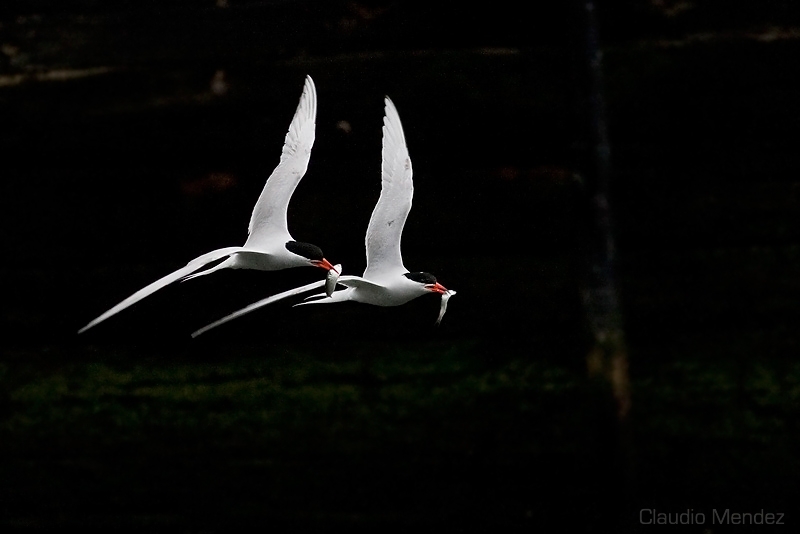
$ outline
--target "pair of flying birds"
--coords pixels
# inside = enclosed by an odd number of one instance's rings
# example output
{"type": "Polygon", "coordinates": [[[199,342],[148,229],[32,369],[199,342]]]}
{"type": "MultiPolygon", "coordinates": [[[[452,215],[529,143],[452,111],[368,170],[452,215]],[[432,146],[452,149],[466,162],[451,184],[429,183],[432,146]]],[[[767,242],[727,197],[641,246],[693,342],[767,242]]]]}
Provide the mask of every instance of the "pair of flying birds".
{"type": "Polygon", "coordinates": [[[324,287],[326,293],[314,294],[298,305],[352,301],[381,306],[397,306],[429,293],[441,294],[441,303],[437,325],[446,311],[447,301],[455,292],[438,283],[434,276],[425,272],[409,272],[403,265],[400,248],[402,230],[411,207],[413,193],[412,168],[401,123],[396,108],[389,98],[385,98],[385,114],[383,123],[382,182],[381,194],[370,218],[365,240],[367,263],[363,276],[341,275],[341,265],[332,265],[316,245],[295,241],[289,233],[287,223],[287,208],[292,194],[306,172],[315,135],[317,96],[313,80],[307,75],[301,98],[285,139],[279,164],[268,179],[254,208],[249,225],[248,239],[243,247],[228,247],[212,251],[192,260],[185,266],[143,288],[91,321],[78,332],[84,332],[171,283],[204,275],[225,268],[273,271],[296,267],[313,266],[327,270],[325,279],[274,295],[254,303],[194,332],[193,337],[242,315],[287,297],[324,287]],[[207,265],[224,259],[212,268],[196,272],[207,265]],[[346,289],[336,291],[337,283],[346,289]]]}

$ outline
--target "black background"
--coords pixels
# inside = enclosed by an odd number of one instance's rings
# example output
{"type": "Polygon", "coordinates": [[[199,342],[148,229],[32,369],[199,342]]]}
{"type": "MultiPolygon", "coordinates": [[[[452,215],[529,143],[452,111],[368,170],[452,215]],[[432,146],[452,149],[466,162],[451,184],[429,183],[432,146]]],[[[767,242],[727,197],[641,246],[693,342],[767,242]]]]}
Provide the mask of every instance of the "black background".
{"type": "Polygon", "coordinates": [[[591,342],[581,301],[590,215],[586,186],[592,168],[584,16],[579,5],[462,4],[415,2],[193,2],[9,2],[0,11],[2,43],[0,97],[3,349],[0,365],[1,519],[8,529],[59,529],[68,526],[221,532],[233,526],[375,529],[528,530],[572,524],[585,531],[636,530],[642,507],[670,513],[722,510],[783,512],[791,524],[798,464],[798,310],[800,259],[797,59],[799,14],[786,2],[608,3],[598,6],[612,162],[611,187],[619,286],[631,362],[633,451],[617,448],[606,393],[586,378],[585,357],[591,342]],[[364,271],[363,235],[380,188],[380,131],[385,94],[399,109],[414,166],[415,198],[403,237],[404,262],[458,291],[441,326],[433,327],[439,300],[425,297],[393,310],[356,305],[264,309],[193,340],[190,332],[259,298],[318,278],[314,269],[275,273],[225,271],[167,288],[79,337],[76,330],[130,293],[210,249],[243,244],[253,204],[275,164],[306,74],[313,76],[319,95],[316,140],[309,169],[290,203],[289,226],[295,239],[315,243],[350,275],[364,271]],[[225,91],[213,92],[214,76],[224,79],[225,91]]]}

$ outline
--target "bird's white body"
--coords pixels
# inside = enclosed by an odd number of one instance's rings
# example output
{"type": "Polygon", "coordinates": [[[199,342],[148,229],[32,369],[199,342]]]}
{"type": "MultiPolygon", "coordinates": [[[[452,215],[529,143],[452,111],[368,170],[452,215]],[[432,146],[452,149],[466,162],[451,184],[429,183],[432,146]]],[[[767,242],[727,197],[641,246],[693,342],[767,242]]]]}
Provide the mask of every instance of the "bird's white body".
{"type": "MultiPolygon", "coordinates": [[[[402,305],[414,299],[429,293],[430,291],[401,275],[387,280],[383,283],[368,280],[362,277],[350,277],[344,276],[339,278],[339,283],[347,288],[336,291],[328,298],[320,298],[320,300],[309,300],[300,304],[323,304],[347,301],[352,301],[385,307],[402,305]]],[[[326,295],[320,294],[312,297],[322,297],[326,295]]]]}
{"type": "Polygon", "coordinates": [[[401,241],[404,225],[411,208],[413,196],[413,171],[400,119],[394,104],[386,97],[383,131],[382,166],[382,184],[380,197],[373,210],[368,226],[365,239],[367,266],[362,277],[340,277],[339,282],[348,288],[334,293],[330,299],[308,301],[304,304],[338,302],[348,300],[380,306],[399,306],[430,292],[404,275],[409,272],[402,263],[401,241]]]}
{"type": "MultiPolygon", "coordinates": [[[[345,286],[343,290],[335,291],[326,299],[324,294],[313,295],[298,305],[317,304],[328,304],[350,301],[380,306],[398,306],[432,292],[447,295],[448,299],[457,292],[447,290],[426,273],[421,273],[431,278],[430,283],[415,281],[403,264],[400,247],[403,228],[411,207],[413,196],[412,166],[399,116],[393,102],[387,97],[385,101],[382,158],[382,184],[380,196],[371,216],[365,239],[367,266],[362,276],[343,275],[338,278],[338,284],[345,286]]],[[[193,337],[254,310],[285,298],[322,287],[325,282],[314,282],[261,300],[231,314],[194,332],[193,337]]],[[[445,311],[447,299],[443,299],[443,305],[437,325],[445,311]]],[[[336,268],[341,273],[341,265],[336,268]]]]}
{"type": "Polygon", "coordinates": [[[212,251],[192,260],[185,266],[165,276],[133,294],[86,325],[78,332],[83,332],[175,281],[186,280],[199,276],[203,276],[224,268],[274,271],[312,265],[328,269],[332,267],[324,258],[312,261],[287,249],[287,242],[295,242],[288,230],[287,219],[287,208],[292,195],[307,169],[315,136],[315,122],[317,107],[317,96],[313,80],[307,75],[301,98],[285,139],[279,164],[268,178],[251,215],[246,243],[241,247],[229,247],[212,251]],[[220,259],[225,259],[210,269],[198,272],[203,267],[220,259]]]}
{"type": "Polygon", "coordinates": [[[231,254],[222,262],[212,268],[181,278],[185,281],[200,276],[208,275],[218,270],[227,268],[234,269],[246,269],[266,271],[274,271],[297,267],[307,266],[309,262],[304,258],[288,252],[285,248],[285,243],[294,240],[288,232],[280,230],[262,239],[258,246],[247,243],[231,254]]]}

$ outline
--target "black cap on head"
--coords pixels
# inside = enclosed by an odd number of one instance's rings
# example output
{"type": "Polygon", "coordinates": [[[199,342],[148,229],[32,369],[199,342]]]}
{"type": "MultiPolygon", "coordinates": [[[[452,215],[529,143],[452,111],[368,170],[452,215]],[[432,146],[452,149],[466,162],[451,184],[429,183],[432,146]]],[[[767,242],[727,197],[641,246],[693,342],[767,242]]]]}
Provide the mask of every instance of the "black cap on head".
{"type": "Polygon", "coordinates": [[[325,258],[320,248],[315,245],[307,243],[292,241],[290,241],[285,244],[286,249],[293,253],[311,260],[321,261],[325,258]]]}
{"type": "Polygon", "coordinates": [[[403,275],[416,282],[423,284],[434,284],[437,282],[436,277],[429,273],[425,272],[410,272],[403,275]]]}

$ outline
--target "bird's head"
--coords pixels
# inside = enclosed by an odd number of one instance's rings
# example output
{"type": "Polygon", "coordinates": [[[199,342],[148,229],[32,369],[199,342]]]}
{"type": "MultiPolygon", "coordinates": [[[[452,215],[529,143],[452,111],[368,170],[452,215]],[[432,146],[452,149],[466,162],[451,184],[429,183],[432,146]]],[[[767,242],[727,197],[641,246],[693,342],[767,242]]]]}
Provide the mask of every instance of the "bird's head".
{"type": "Polygon", "coordinates": [[[308,243],[293,241],[289,241],[285,244],[285,248],[290,252],[304,259],[309,264],[316,267],[322,268],[328,271],[332,270],[338,273],[336,269],[324,256],[321,249],[315,245],[308,243]]]}
{"type": "Polygon", "coordinates": [[[443,294],[448,291],[444,286],[438,283],[435,276],[426,272],[410,272],[403,274],[406,278],[419,285],[420,289],[425,292],[430,292],[438,294],[443,294]]]}

